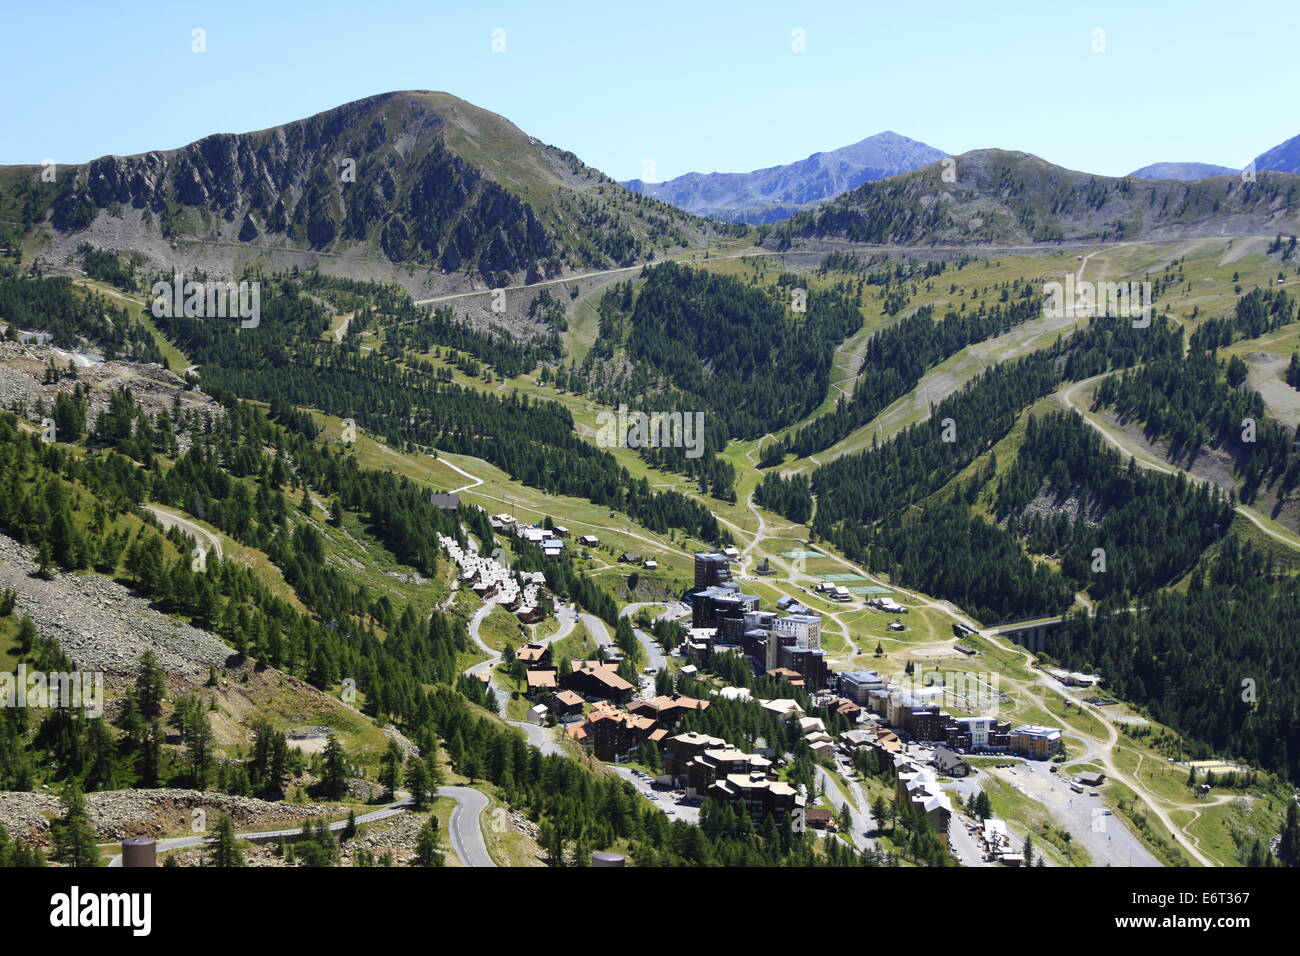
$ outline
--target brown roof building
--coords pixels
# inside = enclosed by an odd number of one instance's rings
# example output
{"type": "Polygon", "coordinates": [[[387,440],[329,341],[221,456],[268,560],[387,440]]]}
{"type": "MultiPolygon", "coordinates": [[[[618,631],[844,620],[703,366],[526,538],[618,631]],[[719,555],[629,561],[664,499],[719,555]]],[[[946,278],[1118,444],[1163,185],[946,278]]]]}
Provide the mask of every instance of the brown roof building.
{"type": "Polygon", "coordinates": [[[552,695],[551,702],[551,710],[559,717],[566,717],[582,713],[584,701],[582,697],[573,691],[563,690],[552,695]]]}
{"type": "Polygon", "coordinates": [[[627,709],[634,713],[653,718],[660,726],[671,730],[685,713],[696,710],[703,711],[709,707],[709,702],[675,693],[671,696],[661,695],[651,700],[633,700],[627,709]]]}
{"type": "Polygon", "coordinates": [[[526,675],[528,695],[541,691],[554,691],[558,685],[555,668],[535,668],[527,671],[526,675]]]}
{"type": "Polygon", "coordinates": [[[606,700],[621,704],[629,699],[634,689],[633,685],[618,674],[616,665],[609,662],[573,660],[571,664],[571,672],[559,679],[559,686],[567,690],[572,690],[590,699],[606,700]]]}
{"type": "Polygon", "coordinates": [[[658,727],[652,718],[636,715],[620,710],[608,703],[600,703],[589,712],[584,721],[570,730],[570,734],[592,750],[599,760],[613,762],[630,755],[644,742],[651,739],[657,731],[661,740],[665,733],[658,727]]]}

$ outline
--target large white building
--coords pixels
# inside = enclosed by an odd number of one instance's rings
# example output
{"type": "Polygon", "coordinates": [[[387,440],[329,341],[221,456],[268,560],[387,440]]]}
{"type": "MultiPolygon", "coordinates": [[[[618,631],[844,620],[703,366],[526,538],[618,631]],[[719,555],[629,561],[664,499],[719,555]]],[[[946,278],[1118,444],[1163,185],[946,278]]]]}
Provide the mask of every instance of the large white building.
{"type": "MultiPolygon", "coordinates": [[[[822,617],[816,614],[790,614],[776,619],[772,622],[772,630],[778,637],[793,635],[795,645],[802,649],[821,650],[820,636],[822,617]]],[[[778,640],[777,644],[784,643],[778,640]]]]}

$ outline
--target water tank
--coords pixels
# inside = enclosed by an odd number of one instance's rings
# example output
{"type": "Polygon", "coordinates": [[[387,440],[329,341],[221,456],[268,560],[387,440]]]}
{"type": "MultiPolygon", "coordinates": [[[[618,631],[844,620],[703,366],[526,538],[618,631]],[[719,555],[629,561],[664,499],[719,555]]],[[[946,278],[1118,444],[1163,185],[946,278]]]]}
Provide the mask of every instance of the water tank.
{"type": "Polygon", "coordinates": [[[596,867],[623,867],[627,864],[625,857],[619,854],[608,852],[595,852],[592,856],[591,866],[596,867]]]}
{"type": "Polygon", "coordinates": [[[157,867],[155,839],[146,837],[124,839],[122,843],[122,866],[127,867],[157,867]]]}

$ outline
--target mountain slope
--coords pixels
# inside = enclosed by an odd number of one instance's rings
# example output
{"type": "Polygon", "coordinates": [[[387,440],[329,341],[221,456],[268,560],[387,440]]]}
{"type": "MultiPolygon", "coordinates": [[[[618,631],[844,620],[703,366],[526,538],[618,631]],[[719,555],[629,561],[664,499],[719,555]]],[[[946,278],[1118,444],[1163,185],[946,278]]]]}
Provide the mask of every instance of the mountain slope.
{"type": "Polygon", "coordinates": [[[629,193],[573,155],[533,139],[503,118],[442,92],[396,92],[366,98],[299,121],[252,133],[212,135],[182,148],[127,157],[107,156],[79,166],[60,167],[57,184],[41,184],[38,167],[0,167],[0,218],[36,226],[49,238],[56,260],[87,239],[105,248],[134,249],[168,263],[186,257],[186,239],[212,245],[203,255],[233,265],[273,250],[306,251],[345,259],[414,264],[495,284],[631,263],[715,233],[715,227],[666,205],[629,193]]]}
{"type": "Polygon", "coordinates": [[[1027,153],[992,149],[968,152],[954,159],[951,166],[937,163],[900,176],[865,184],[814,210],[797,215],[775,229],[780,242],[801,238],[837,238],[874,243],[1028,242],[1070,240],[1120,240],[1273,233],[1295,229],[1300,220],[1300,175],[1266,172],[1249,184],[1234,176],[1188,182],[1096,176],[1059,167],[1027,153]],[[950,168],[956,179],[951,183],[943,178],[950,168]]]}
{"type": "Polygon", "coordinates": [[[743,173],[689,173],[658,184],[634,180],[622,183],[631,191],[668,202],[691,213],[725,221],[764,223],[784,219],[806,206],[827,200],[867,182],[907,172],[943,158],[945,152],[887,130],[841,149],[812,154],[804,160],[743,173]]]}
{"type": "Polygon", "coordinates": [[[1254,166],[1257,171],[1269,170],[1283,172],[1300,173],[1300,134],[1263,153],[1254,160],[1254,166]]]}
{"type": "Polygon", "coordinates": [[[1190,180],[1208,178],[1225,175],[1237,174],[1238,170],[1213,164],[1193,162],[1161,162],[1145,166],[1127,175],[1134,178],[1165,180],[1190,180]]]}

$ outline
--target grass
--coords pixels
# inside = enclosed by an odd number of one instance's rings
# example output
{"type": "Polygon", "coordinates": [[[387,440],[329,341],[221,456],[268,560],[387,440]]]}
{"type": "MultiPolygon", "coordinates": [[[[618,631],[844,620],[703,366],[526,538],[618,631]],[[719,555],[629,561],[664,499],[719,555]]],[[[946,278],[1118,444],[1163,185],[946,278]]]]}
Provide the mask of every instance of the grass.
{"type": "Polygon", "coordinates": [[[501,652],[507,644],[515,646],[523,642],[525,636],[518,620],[513,614],[498,605],[483,620],[480,630],[480,635],[484,642],[495,651],[501,652]]]}

